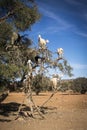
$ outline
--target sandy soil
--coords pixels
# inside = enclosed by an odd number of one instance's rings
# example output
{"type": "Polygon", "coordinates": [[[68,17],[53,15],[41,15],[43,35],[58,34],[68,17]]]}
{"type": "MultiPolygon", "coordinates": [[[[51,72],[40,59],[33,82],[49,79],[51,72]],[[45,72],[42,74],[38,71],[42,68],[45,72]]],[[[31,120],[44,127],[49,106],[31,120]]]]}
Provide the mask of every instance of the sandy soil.
{"type": "MultiPolygon", "coordinates": [[[[87,130],[87,95],[68,95],[65,93],[56,93],[47,104],[45,104],[44,108],[45,112],[44,117],[45,115],[45,119],[41,119],[41,117],[36,112],[35,119],[31,118],[31,117],[23,119],[24,118],[19,118],[18,120],[14,120],[16,116],[18,107],[23,100],[24,98],[24,93],[10,93],[8,97],[0,104],[0,130],[87,130]]],[[[42,93],[38,96],[33,95],[33,98],[35,102],[38,106],[41,106],[46,99],[48,99],[51,94],[51,93],[46,92],[48,93],[42,93]]]]}

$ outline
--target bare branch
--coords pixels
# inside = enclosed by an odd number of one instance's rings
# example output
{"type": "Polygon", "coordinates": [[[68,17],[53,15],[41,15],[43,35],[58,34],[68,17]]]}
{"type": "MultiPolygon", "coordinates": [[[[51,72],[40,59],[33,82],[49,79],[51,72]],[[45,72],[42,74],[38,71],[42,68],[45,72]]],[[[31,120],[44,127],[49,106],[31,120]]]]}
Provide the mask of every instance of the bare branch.
{"type": "Polygon", "coordinates": [[[11,12],[9,12],[4,16],[0,18],[0,23],[7,19],[9,19],[7,18],[14,14],[14,13],[13,9],[11,12]]]}

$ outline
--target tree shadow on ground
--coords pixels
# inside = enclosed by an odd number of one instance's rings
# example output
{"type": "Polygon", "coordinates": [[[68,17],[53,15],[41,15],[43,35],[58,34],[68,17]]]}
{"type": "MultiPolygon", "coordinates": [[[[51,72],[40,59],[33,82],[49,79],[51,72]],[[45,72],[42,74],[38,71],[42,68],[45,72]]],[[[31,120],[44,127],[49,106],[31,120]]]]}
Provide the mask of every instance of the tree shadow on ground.
{"type": "MultiPolygon", "coordinates": [[[[18,111],[21,104],[19,103],[13,102],[9,102],[11,103],[1,103],[0,106],[0,122],[9,122],[13,120],[13,118],[14,120],[17,115],[18,114],[23,117],[24,116],[26,115],[23,115],[23,111],[24,113],[28,111],[29,113],[30,111],[30,107],[25,105],[26,104],[23,104],[21,109],[19,114],[18,111]]],[[[54,112],[52,111],[57,108],[53,107],[42,107],[38,106],[38,108],[39,108],[41,113],[44,114],[45,114],[49,113],[54,112]]]]}
{"type": "Polygon", "coordinates": [[[0,96],[0,102],[4,101],[7,97],[8,95],[8,93],[2,93],[0,96]]]}
{"type": "MultiPolygon", "coordinates": [[[[17,113],[19,109],[19,107],[21,104],[15,102],[11,102],[9,103],[1,103],[0,105],[0,122],[6,122],[4,121],[8,122],[12,120],[9,119],[10,117],[11,116],[16,116],[17,113]],[[1,119],[1,118],[3,115],[3,119],[1,119]],[[15,113],[16,111],[16,115],[15,113]],[[8,120],[7,118],[8,117],[8,120]]],[[[24,104],[23,103],[21,110],[26,111],[30,111],[30,108],[24,104]]]]}
{"type": "Polygon", "coordinates": [[[20,106],[20,104],[13,102],[9,102],[11,103],[1,103],[0,106],[0,115],[7,116],[8,117],[9,116],[11,112],[13,112],[17,111],[19,106],[20,106]]]}

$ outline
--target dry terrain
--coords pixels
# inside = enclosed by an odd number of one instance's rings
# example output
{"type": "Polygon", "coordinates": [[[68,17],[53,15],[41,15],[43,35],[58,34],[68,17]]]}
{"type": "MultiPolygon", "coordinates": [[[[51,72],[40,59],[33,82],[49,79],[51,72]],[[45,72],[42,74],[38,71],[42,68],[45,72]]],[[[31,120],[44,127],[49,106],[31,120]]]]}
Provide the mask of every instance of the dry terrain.
{"type": "MultiPolygon", "coordinates": [[[[24,93],[10,93],[8,97],[0,104],[0,130],[87,130],[87,94],[83,95],[75,94],[77,95],[69,95],[66,93],[59,93],[59,92],[55,94],[47,104],[46,103],[44,107],[45,115],[44,113],[45,119],[41,119],[37,112],[35,115],[35,119],[31,117],[25,118],[25,119],[21,117],[19,119],[15,120],[14,120],[16,116],[18,108],[21,102],[23,101],[24,97],[24,93]]],[[[44,101],[48,99],[51,94],[51,93],[46,92],[48,93],[42,93],[38,96],[33,95],[33,98],[35,102],[38,106],[42,105],[44,101]]]]}

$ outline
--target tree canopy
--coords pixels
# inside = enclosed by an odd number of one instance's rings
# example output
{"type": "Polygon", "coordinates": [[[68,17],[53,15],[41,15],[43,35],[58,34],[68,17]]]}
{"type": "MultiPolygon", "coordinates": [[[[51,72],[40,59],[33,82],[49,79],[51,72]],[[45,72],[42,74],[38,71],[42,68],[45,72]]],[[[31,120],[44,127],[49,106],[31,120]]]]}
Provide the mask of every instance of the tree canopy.
{"type": "Polygon", "coordinates": [[[25,66],[27,61],[29,57],[32,57],[30,45],[32,44],[32,40],[29,37],[21,35],[21,42],[16,44],[17,45],[12,45],[11,42],[12,32],[14,32],[14,31],[18,33],[25,31],[27,29],[29,29],[30,30],[32,25],[39,20],[41,15],[40,14],[38,11],[38,10],[37,6],[33,0],[0,0],[0,71],[0,76],[4,78],[11,79],[11,80],[16,78],[19,77],[23,78],[22,77],[26,71],[25,66]]]}

